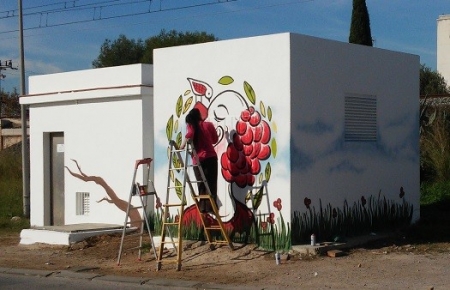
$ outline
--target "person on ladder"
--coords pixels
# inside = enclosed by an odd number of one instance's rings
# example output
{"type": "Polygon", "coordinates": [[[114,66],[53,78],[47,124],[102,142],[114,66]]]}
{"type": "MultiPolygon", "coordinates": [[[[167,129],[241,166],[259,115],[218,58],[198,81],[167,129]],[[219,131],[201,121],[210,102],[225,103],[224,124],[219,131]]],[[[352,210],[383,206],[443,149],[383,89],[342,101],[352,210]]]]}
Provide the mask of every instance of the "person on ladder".
{"type": "MultiPolygon", "coordinates": [[[[218,163],[217,154],[214,149],[214,145],[218,140],[218,136],[213,123],[202,120],[200,110],[194,107],[187,115],[185,119],[187,128],[185,138],[180,147],[181,149],[185,148],[187,142],[191,141],[197,153],[200,164],[199,164],[202,168],[212,196],[212,198],[216,203],[217,193],[218,163]]],[[[199,208],[202,213],[206,213],[213,212],[211,204],[206,200],[200,200],[199,208]]],[[[204,183],[200,182],[198,185],[199,194],[201,195],[208,194],[204,183]]],[[[201,175],[198,167],[194,167],[194,173],[197,180],[201,180],[201,175]]],[[[193,164],[197,166],[195,158],[193,159],[193,164]]]]}

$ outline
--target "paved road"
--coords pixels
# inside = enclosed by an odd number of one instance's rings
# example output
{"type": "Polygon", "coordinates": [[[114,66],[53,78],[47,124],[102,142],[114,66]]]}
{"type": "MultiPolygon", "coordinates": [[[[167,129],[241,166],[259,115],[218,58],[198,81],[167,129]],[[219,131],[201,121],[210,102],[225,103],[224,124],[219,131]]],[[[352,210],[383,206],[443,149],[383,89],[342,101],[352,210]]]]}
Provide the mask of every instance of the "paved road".
{"type": "MultiPolygon", "coordinates": [[[[133,289],[146,289],[165,290],[178,289],[182,290],[203,289],[210,289],[233,290],[242,289],[242,287],[229,285],[212,284],[194,281],[143,278],[116,276],[104,276],[93,273],[83,273],[65,270],[58,271],[30,270],[22,269],[0,268],[0,290],[30,289],[37,290],[53,290],[84,289],[88,290],[133,289]]],[[[275,289],[277,288],[258,287],[250,288],[245,289],[275,289]]]]}

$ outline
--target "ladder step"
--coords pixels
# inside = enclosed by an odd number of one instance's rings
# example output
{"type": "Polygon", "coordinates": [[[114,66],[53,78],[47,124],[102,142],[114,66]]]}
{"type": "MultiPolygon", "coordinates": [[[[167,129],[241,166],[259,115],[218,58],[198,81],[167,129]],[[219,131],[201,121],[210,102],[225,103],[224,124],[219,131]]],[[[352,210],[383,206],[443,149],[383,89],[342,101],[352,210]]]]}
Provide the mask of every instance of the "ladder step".
{"type": "Polygon", "coordinates": [[[169,189],[182,189],[183,188],[182,184],[181,186],[171,186],[167,188],[169,189]]]}
{"type": "Polygon", "coordinates": [[[219,226],[212,226],[208,227],[205,227],[206,230],[221,230],[221,227],[219,226]]]}
{"type": "Polygon", "coordinates": [[[198,195],[194,197],[197,199],[211,199],[212,197],[212,196],[207,194],[205,195],[198,195]]]}
{"type": "Polygon", "coordinates": [[[172,225],[178,225],[179,227],[180,223],[181,222],[165,222],[164,221],[163,226],[172,225]]]}
{"type": "Polygon", "coordinates": [[[163,207],[178,207],[186,205],[186,203],[181,203],[183,204],[164,204],[163,207]]]}

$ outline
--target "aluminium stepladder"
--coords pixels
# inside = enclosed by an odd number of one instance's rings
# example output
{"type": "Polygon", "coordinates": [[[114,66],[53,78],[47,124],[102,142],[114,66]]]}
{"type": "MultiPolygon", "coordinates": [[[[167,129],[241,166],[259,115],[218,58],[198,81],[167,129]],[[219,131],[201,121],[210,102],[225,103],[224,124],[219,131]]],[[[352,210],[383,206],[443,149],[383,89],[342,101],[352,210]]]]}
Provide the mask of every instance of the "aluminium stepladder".
{"type": "Polygon", "coordinates": [[[175,262],[177,265],[177,271],[181,270],[182,246],[183,228],[182,230],[184,209],[187,204],[186,197],[186,185],[189,186],[190,193],[193,200],[198,211],[206,237],[212,250],[216,244],[227,244],[233,251],[233,245],[230,238],[223,225],[217,206],[210,193],[209,187],[199,161],[198,156],[191,142],[187,142],[185,149],[179,149],[175,141],[171,140],[169,143],[169,164],[166,199],[165,204],[163,204],[164,212],[162,215],[162,223],[161,244],[158,250],[157,265],[157,270],[160,270],[164,258],[163,254],[166,232],[171,227],[176,227],[178,230],[178,245],[175,259],[165,259],[168,262],[175,262]],[[217,224],[209,224],[206,220],[205,215],[200,212],[199,203],[203,200],[211,203],[214,216],[217,224]],[[199,195],[193,185],[198,183],[204,183],[208,194],[199,195]],[[168,211],[173,207],[178,207],[178,218],[173,221],[169,221],[170,212],[168,211]],[[169,204],[169,197],[174,190],[181,202],[169,204]],[[223,240],[212,239],[211,231],[220,231],[223,240]],[[193,172],[194,167],[198,167],[202,179],[197,181],[193,172]],[[181,173],[183,180],[182,182],[175,178],[175,175],[181,173]],[[197,161],[195,162],[189,161],[191,157],[197,161]],[[194,175],[194,179],[189,176],[194,175]]]}
{"type": "Polygon", "coordinates": [[[275,237],[274,232],[274,228],[272,218],[272,214],[270,210],[270,204],[268,194],[267,181],[263,180],[260,186],[254,186],[251,191],[248,192],[246,199],[246,201],[250,200],[252,205],[248,208],[251,208],[255,219],[254,221],[255,229],[256,242],[258,246],[261,246],[261,237],[270,237],[270,244],[272,249],[276,251],[275,237]],[[262,212],[258,209],[261,204],[264,197],[267,203],[267,212],[262,212]],[[253,193],[254,189],[257,192],[253,193]]]}
{"type": "Polygon", "coordinates": [[[138,249],[138,260],[141,260],[141,256],[143,247],[143,238],[148,235],[149,240],[156,259],[156,250],[150,228],[150,224],[148,219],[147,202],[148,196],[155,195],[157,196],[153,183],[150,179],[150,165],[152,161],[152,157],[143,159],[136,160],[134,170],[125,218],[117,261],[117,265],[120,265],[120,262],[122,254],[125,250],[131,250],[138,249]],[[146,185],[140,185],[136,180],[137,171],[141,165],[146,165],[147,183],[146,185]],[[138,245],[130,248],[124,249],[125,237],[132,237],[135,236],[139,236],[138,245]],[[132,206],[132,197],[138,198],[140,202],[140,206],[132,206]],[[144,227],[146,227],[147,234],[144,233],[145,231],[144,227]],[[141,213],[137,212],[140,208],[141,213]]]}

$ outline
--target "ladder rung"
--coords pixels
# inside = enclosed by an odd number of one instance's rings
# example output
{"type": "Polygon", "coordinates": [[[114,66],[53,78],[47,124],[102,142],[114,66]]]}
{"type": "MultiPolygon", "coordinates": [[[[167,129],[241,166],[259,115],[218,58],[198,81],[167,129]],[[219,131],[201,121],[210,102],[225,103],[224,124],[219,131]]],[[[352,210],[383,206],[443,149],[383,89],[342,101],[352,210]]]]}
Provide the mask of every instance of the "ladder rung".
{"type": "Polygon", "coordinates": [[[167,207],[176,207],[174,206],[179,207],[183,205],[187,205],[184,203],[182,204],[165,204],[162,206],[167,207]]]}
{"type": "Polygon", "coordinates": [[[194,197],[197,199],[208,199],[212,198],[212,196],[207,194],[205,195],[198,195],[194,197]]]}
{"type": "Polygon", "coordinates": [[[205,229],[210,230],[221,230],[221,227],[219,226],[215,226],[213,227],[205,227],[205,229]]]}
{"type": "Polygon", "coordinates": [[[165,222],[164,221],[163,226],[170,225],[180,225],[180,223],[178,222],[165,222]]]}

